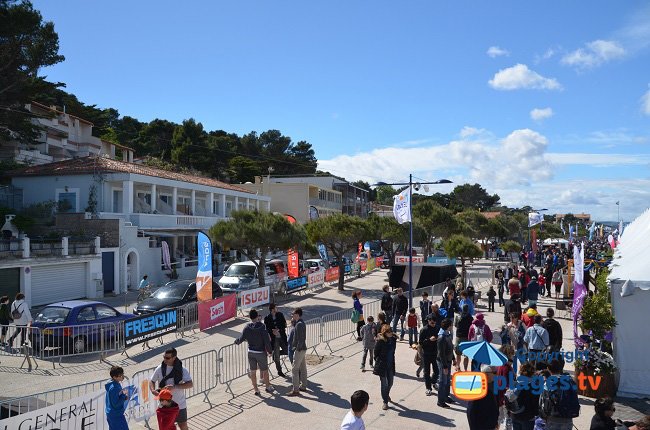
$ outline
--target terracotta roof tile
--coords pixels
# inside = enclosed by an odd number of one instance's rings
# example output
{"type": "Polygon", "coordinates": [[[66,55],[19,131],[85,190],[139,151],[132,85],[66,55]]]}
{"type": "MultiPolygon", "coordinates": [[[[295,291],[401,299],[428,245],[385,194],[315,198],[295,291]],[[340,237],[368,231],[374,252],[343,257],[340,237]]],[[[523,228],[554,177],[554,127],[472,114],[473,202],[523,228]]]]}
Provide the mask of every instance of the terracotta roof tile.
{"type": "Polygon", "coordinates": [[[253,194],[251,191],[213,179],[209,178],[168,171],[137,164],[125,162],[104,157],[84,157],[74,159],[34,166],[8,172],[6,175],[11,177],[73,175],[90,174],[94,173],[96,168],[99,172],[110,173],[130,173],[191,183],[230,190],[249,194],[253,194]]]}

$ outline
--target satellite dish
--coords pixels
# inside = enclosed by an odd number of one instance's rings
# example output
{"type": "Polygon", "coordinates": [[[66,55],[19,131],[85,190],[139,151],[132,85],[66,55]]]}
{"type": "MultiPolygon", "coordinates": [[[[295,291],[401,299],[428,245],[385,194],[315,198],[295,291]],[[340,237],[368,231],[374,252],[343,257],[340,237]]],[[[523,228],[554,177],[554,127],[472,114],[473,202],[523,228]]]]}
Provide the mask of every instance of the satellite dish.
{"type": "Polygon", "coordinates": [[[413,186],[413,187],[415,191],[419,191],[420,187],[421,187],[420,183],[415,183],[413,186]]]}

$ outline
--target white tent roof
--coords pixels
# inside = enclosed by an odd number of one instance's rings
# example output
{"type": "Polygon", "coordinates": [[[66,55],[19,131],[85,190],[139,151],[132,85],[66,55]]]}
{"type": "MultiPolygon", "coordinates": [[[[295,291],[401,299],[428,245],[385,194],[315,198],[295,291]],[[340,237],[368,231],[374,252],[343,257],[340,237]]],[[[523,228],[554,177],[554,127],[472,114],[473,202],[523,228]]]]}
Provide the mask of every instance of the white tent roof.
{"type": "Polygon", "coordinates": [[[646,397],[650,395],[650,374],[647,370],[647,363],[639,357],[647,357],[650,352],[650,344],[641,340],[638,329],[645,326],[647,311],[650,307],[650,274],[647,269],[650,256],[650,210],[647,210],[624,230],[614,256],[609,277],[611,287],[613,311],[618,324],[614,329],[614,356],[618,367],[619,377],[618,396],[646,397]]]}
{"type": "Polygon", "coordinates": [[[552,244],[567,244],[569,243],[568,240],[560,238],[556,238],[552,239],[553,238],[548,238],[543,241],[543,244],[547,245],[552,244]]]}
{"type": "Polygon", "coordinates": [[[625,282],[621,294],[624,296],[632,294],[634,289],[638,287],[644,290],[650,289],[650,271],[648,271],[648,262],[650,258],[650,209],[648,209],[624,229],[620,242],[616,249],[613,261],[610,267],[611,271],[608,279],[611,281],[615,280],[625,282]]]}

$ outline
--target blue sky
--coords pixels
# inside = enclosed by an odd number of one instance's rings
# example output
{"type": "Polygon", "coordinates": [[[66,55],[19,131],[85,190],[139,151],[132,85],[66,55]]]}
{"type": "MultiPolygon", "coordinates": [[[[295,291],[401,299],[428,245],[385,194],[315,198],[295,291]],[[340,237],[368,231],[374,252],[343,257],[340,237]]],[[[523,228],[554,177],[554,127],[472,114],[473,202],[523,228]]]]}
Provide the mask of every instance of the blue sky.
{"type": "Polygon", "coordinates": [[[650,205],[650,5],[644,1],[536,2],[412,1],[408,2],[288,1],[189,2],[165,1],[38,1],[33,3],[46,19],[54,22],[65,62],[42,71],[52,80],[61,81],[85,103],[115,108],[142,121],[163,118],[179,122],[192,116],[209,130],[220,129],[240,134],[276,128],[296,141],[305,140],[313,145],[321,168],[353,180],[402,181],[411,173],[427,181],[447,177],[457,183],[478,182],[511,206],[546,207],[552,212],[587,212],[602,220],[616,219],[616,201],[620,201],[621,217],[630,221],[650,205]]]}

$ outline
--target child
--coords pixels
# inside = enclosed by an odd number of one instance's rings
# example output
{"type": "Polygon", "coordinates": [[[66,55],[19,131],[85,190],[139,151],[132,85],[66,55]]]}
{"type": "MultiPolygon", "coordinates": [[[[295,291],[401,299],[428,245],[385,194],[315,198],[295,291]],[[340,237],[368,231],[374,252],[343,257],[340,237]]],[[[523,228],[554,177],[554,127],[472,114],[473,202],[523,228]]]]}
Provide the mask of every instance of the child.
{"type": "Polygon", "coordinates": [[[363,353],[361,367],[362,372],[365,372],[365,366],[368,350],[370,353],[370,358],[369,362],[371,368],[374,368],[374,348],[376,343],[377,327],[374,322],[373,316],[367,316],[367,323],[361,329],[361,334],[364,352],[363,353]]]}
{"type": "Polygon", "coordinates": [[[410,308],[407,322],[409,337],[409,346],[411,346],[415,343],[418,344],[418,321],[416,313],[415,308],[410,308]]]}
{"type": "Polygon", "coordinates": [[[428,298],[428,293],[423,291],[422,295],[422,299],[420,302],[419,306],[421,314],[421,321],[426,321],[426,317],[428,316],[431,311],[431,307],[432,303],[428,298]]]}
{"type": "Polygon", "coordinates": [[[369,394],[361,389],[353,393],[351,397],[351,410],[347,413],[342,422],[340,428],[342,430],[354,430],[365,429],[365,425],[363,421],[362,416],[367,409],[369,404],[369,394]]]}
{"type": "Polygon", "coordinates": [[[121,383],[124,379],[124,371],[122,367],[114,366],[110,370],[111,381],[105,385],[106,392],[105,401],[105,414],[110,430],[128,430],[128,425],[124,413],[126,409],[126,401],[129,398],[127,389],[122,389],[121,383]]]}
{"type": "Polygon", "coordinates": [[[159,426],[159,430],[176,430],[175,422],[179,412],[179,407],[177,403],[172,400],[172,392],[168,389],[162,389],[158,395],[159,403],[156,413],[159,426]]]}
{"type": "Polygon", "coordinates": [[[497,294],[492,285],[491,284],[487,293],[488,301],[488,311],[490,311],[494,312],[495,298],[496,294],[497,294]]]}

